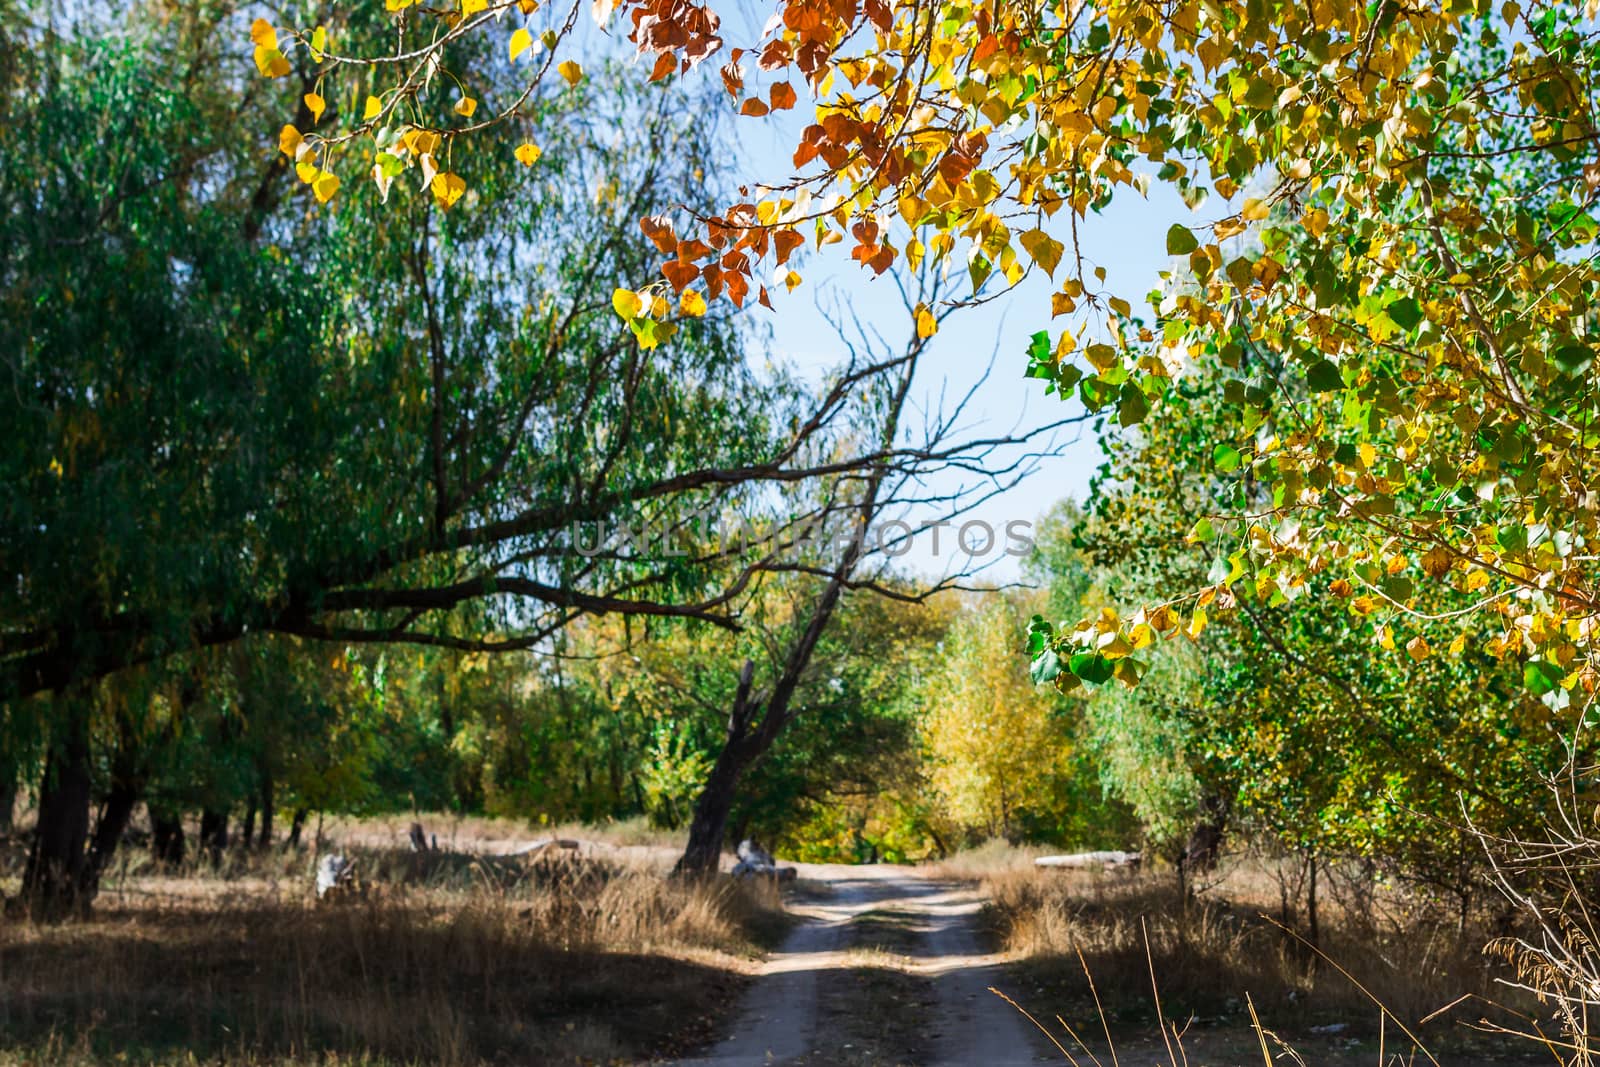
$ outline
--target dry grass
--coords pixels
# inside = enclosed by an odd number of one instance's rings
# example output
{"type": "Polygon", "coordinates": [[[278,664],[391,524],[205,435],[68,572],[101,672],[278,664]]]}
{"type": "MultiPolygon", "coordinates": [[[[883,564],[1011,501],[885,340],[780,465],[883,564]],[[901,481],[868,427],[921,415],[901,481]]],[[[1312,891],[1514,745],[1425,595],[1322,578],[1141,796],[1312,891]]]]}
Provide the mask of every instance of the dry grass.
{"type": "Polygon", "coordinates": [[[605,1063],[692,1049],[714,1033],[752,971],[749,958],[780,935],[786,923],[775,890],[725,881],[694,884],[664,879],[654,862],[559,854],[529,860],[462,854],[415,855],[387,849],[348,849],[371,888],[363,898],[333,906],[311,900],[308,855],[231,861],[222,874],[144,872],[137,856],[106,891],[92,921],[53,927],[17,923],[0,926],[0,1063],[140,1063],[354,1064],[605,1063]]]}
{"type": "MultiPolygon", "coordinates": [[[[681,853],[687,833],[652,827],[644,817],[597,824],[553,823],[452,813],[424,813],[353,817],[341,816],[327,817],[320,826],[324,839],[349,845],[385,848],[405,846],[411,822],[420,822],[442,851],[503,853],[534,840],[549,837],[573,838],[589,843],[620,848],[661,850],[662,856],[681,853]]],[[[317,820],[314,816],[303,832],[308,846],[317,831],[317,820]]]]}
{"type": "Polygon", "coordinates": [[[1412,916],[1411,924],[1398,928],[1324,904],[1319,955],[1268,919],[1278,905],[1256,871],[1236,871],[1196,900],[1183,901],[1170,874],[1078,873],[1010,867],[983,878],[992,932],[1001,948],[1020,957],[1019,970],[1035,992],[1028,1000],[1063,1016],[1080,1033],[1102,1037],[1101,1011],[1116,1041],[1148,1034],[1156,1019],[1154,985],[1166,1021],[1188,1022],[1196,1033],[1248,1028],[1251,1002],[1265,1025],[1301,1049],[1310,1064],[1332,1059],[1313,1052],[1319,1046],[1345,1053],[1375,1044],[1383,1011],[1388,1011],[1388,1050],[1402,1053],[1411,1045],[1396,1033],[1395,1019],[1414,1030],[1433,1051],[1450,1050],[1452,1063],[1469,1052],[1519,1056],[1525,1051],[1461,1026],[1481,1016],[1481,1004],[1422,1025],[1421,1020],[1468,992],[1505,1000],[1505,991],[1492,985],[1492,964],[1481,954],[1487,933],[1412,916]],[[1086,971],[1100,999],[1097,1008],[1086,971]]]}

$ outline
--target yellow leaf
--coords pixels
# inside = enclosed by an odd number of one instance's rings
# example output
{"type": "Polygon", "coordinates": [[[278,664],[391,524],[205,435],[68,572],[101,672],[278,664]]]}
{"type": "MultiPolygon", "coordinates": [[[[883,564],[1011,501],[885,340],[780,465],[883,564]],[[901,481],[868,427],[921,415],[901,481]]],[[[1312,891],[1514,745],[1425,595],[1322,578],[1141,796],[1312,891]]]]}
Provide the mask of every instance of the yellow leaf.
{"type": "Polygon", "coordinates": [[[785,276],[784,281],[787,290],[791,292],[802,283],[802,277],[796,272],[790,269],[785,276]]]}
{"type": "Polygon", "coordinates": [[[455,112],[463,116],[470,118],[475,111],[477,104],[476,99],[463,95],[458,101],[454,108],[455,112]]]}
{"type": "Polygon", "coordinates": [[[262,18],[257,18],[252,24],[250,30],[250,39],[258,49],[277,50],[279,45],[275,30],[271,24],[262,18]]]}
{"type": "Polygon", "coordinates": [[[651,297],[650,306],[650,315],[656,319],[664,319],[668,314],[670,310],[669,304],[664,296],[660,295],[655,295],[651,297]]]}
{"type": "Polygon", "coordinates": [[[417,2],[417,0],[386,0],[386,9],[391,12],[397,12],[403,10],[408,7],[417,2]]]}
{"type": "Polygon", "coordinates": [[[1206,627],[1207,623],[1207,614],[1203,608],[1197,608],[1193,614],[1189,625],[1186,630],[1187,635],[1192,639],[1197,639],[1206,627]]]}
{"type": "Polygon", "coordinates": [[[567,81],[569,85],[576,86],[583,77],[583,71],[580,65],[571,59],[561,63],[557,69],[561,76],[567,81]]]}
{"type": "Polygon", "coordinates": [[[321,63],[325,57],[327,45],[327,32],[325,26],[319,26],[313,33],[310,43],[310,49],[313,60],[321,63]]]}
{"type": "Polygon", "coordinates": [[[537,162],[542,154],[542,149],[537,145],[530,142],[520,145],[515,151],[515,157],[526,166],[531,166],[537,162]]]}
{"type": "Polygon", "coordinates": [[[918,304],[915,313],[916,332],[919,339],[927,339],[937,333],[938,325],[936,318],[925,304],[918,304]]]}
{"type": "Polygon", "coordinates": [[[533,40],[531,33],[525,28],[519,28],[512,35],[509,42],[509,57],[513,62],[521,54],[532,46],[533,40]]]}
{"type": "Polygon", "coordinates": [[[627,321],[638,318],[643,308],[643,302],[636,293],[628,289],[619,287],[615,289],[612,298],[612,305],[618,316],[627,321]]]}
{"type": "Polygon", "coordinates": [[[294,126],[286,124],[281,129],[278,143],[280,151],[292,159],[296,156],[299,148],[303,140],[302,136],[294,126]]]}
{"type": "Polygon", "coordinates": [[[524,15],[530,15],[539,8],[539,0],[518,0],[518,7],[520,12],[524,15]]]}
{"type": "Polygon", "coordinates": [[[1246,198],[1240,215],[1247,221],[1257,221],[1267,218],[1269,211],[1269,206],[1265,200],[1257,198],[1246,198]]]}
{"type": "Polygon", "coordinates": [[[312,189],[319,202],[326,203],[336,194],[340,185],[340,179],[331,172],[322,171],[312,183],[312,189]]]}
{"type": "Polygon", "coordinates": [[[437,133],[416,128],[412,128],[403,135],[402,140],[405,145],[410,151],[419,156],[433,154],[438,148],[440,141],[440,137],[437,133]]]}
{"type": "Polygon", "coordinates": [[[461,198],[466,188],[464,180],[453,172],[435,174],[429,186],[436,202],[441,208],[448,209],[461,198]]]}
{"type": "Polygon", "coordinates": [[[377,117],[382,113],[383,107],[381,99],[377,96],[369,95],[366,98],[363,114],[363,121],[369,121],[377,117]]]}
{"type": "Polygon", "coordinates": [[[488,0],[462,0],[461,6],[463,15],[469,17],[475,14],[486,10],[488,6],[488,0]]]}
{"type": "Polygon", "coordinates": [[[1019,238],[1020,243],[1029,256],[1052,277],[1059,263],[1064,247],[1061,242],[1057,241],[1042,229],[1035,229],[1022,233],[1019,238]]]}
{"type": "Polygon", "coordinates": [[[326,108],[326,101],[317,93],[313,92],[304,95],[304,102],[311,113],[314,123],[319,122],[326,108]]]}
{"type": "Polygon", "coordinates": [[[703,296],[698,292],[692,289],[687,289],[680,295],[680,309],[683,314],[693,317],[701,317],[706,313],[707,305],[703,296]]]}
{"type": "Polygon", "coordinates": [[[280,77],[289,73],[291,68],[287,60],[276,47],[269,48],[259,47],[254,52],[254,59],[260,73],[264,76],[270,78],[280,77]]]}
{"type": "Polygon", "coordinates": [[[296,173],[298,178],[304,183],[310,184],[316,179],[320,171],[313,163],[306,161],[296,163],[296,173]]]}
{"type": "Polygon", "coordinates": [[[1466,643],[1466,634],[1458,634],[1449,647],[1449,654],[1452,656],[1459,656],[1464,650],[1466,643]]]}
{"type": "Polygon", "coordinates": [[[1419,662],[1427,658],[1431,653],[1431,649],[1422,635],[1417,635],[1410,640],[1405,647],[1408,654],[1413,660],[1419,662]]]}

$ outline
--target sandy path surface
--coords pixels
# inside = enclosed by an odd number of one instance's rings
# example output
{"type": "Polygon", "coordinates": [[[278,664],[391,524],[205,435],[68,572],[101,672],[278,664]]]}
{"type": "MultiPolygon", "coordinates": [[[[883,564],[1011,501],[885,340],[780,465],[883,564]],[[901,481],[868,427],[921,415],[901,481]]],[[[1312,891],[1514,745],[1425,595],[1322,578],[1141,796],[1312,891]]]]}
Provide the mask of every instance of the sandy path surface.
{"type": "Polygon", "coordinates": [[[824,889],[791,908],[802,920],[766,962],[761,976],[739,1009],[729,1036],[698,1059],[679,1061],[679,1067],[725,1067],[765,1064],[879,1063],[939,1067],[976,1064],[1012,1067],[1050,1061],[1043,1036],[987,987],[1007,988],[1002,959],[984,954],[974,924],[983,900],[969,887],[928,879],[911,868],[887,866],[798,865],[801,878],[824,889]],[[917,988],[919,996],[886,1000],[861,986],[875,975],[917,988]],[[864,949],[868,929],[891,922],[896,942],[887,952],[880,944],[864,949]],[[887,1003],[895,1016],[892,1020],[870,1017],[887,1003]],[[906,1047],[893,1048],[897,1034],[906,1047]]]}

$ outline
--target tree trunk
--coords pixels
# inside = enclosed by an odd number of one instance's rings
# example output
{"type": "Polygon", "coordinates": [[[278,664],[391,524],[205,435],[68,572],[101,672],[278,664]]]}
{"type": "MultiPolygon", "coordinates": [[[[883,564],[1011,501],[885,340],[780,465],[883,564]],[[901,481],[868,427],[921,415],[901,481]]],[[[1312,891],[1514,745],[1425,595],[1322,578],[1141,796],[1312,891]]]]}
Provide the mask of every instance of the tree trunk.
{"type": "Polygon", "coordinates": [[[87,858],[85,847],[89,830],[91,787],[88,711],[79,700],[57,694],[56,703],[62,714],[62,730],[48,753],[39,792],[39,806],[36,829],[23,878],[22,896],[35,919],[54,922],[80,912],[88,905],[78,897],[87,858]]]}
{"type": "Polygon", "coordinates": [[[9,762],[0,761],[0,835],[9,835],[14,827],[14,813],[18,790],[18,769],[9,762]]]}
{"type": "Polygon", "coordinates": [[[720,866],[728,817],[734,800],[739,779],[750,761],[741,744],[724,745],[696,802],[685,850],[676,867],[677,874],[708,875],[717,872],[720,866]]]}
{"type": "Polygon", "coordinates": [[[186,843],[181,814],[170,814],[152,809],[150,813],[152,853],[154,859],[164,866],[179,866],[185,861],[186,843]]]}
{"type": "Polygon", "coordinates": [[[308,815],[308,809],[302,807],[294,809],[290,830],[287,841],[286,847],[297,850],[300,846],[303,828],[308,815]]]}
{"type": "Polygon", "coordinates": [[[1319,944],[1319,932],[1317,888],[1317,857],[1314,852],[1308,854],[1307,922],[1308,926],[1308,938],[1310,945],[1316,948],[1319,944]]]}
{"type": "Polygon", "coordinates": [[[254,843],[255,828],[258,800],[254,794],[247,798],[246,812],[242,824],[239,843],[247,851],[254,843]]]}
{"type": "Polygon", "coordinates": [[[260,793],[260,804],[261,820],[257,844],[260,849],[264,850],[270,847],[272,841],[274,817],[274,785],[270,767],[263,766],[261,770],[260,793]]]}
{"type": "MultiPolygon", "coordinates": [[[[726,740],[696,801],[685,850],[675,867],[674,873],[701,876],[713,874],[719,870],[727,822],[740,776],[771,741],[762,742],[760,735],[768,732],[769,723],[764,720],[760,731],[752,735],[751,728],[755,708],[749,699],[755,665],[748,659],[743,665],[728,722],[726,740]]],[[[770,705],[766,711],[769,719],[774,710],[770,705]]]]}
{"type": "Polygon", "coordinates": [[[79,893],[84,909],[98,896],[101,877],[107,868],[130,822],[142,791],[137,781],[121,780],[114,784],[101,809],[80,879],[79,893]]]}
{"type": "Polygon", "coordinates": [[[1201,799],[1195,824],[1191,831],[1184,849],[1184,857],[1192,870],[1199,872],[1211,871],[1215,866],[1225,837],[1229,810],[1228,802],[1219,794],[1207,793],[1201,799]]]}
{"type": "Polygon", "coordinates": [[[223,852],[227,846],[228,836],[228,816],[226,811],[207,809],[202,812],[199,833],[199,844],[202,849],[208,851],[213,865],[220,865],[223,852]]]}

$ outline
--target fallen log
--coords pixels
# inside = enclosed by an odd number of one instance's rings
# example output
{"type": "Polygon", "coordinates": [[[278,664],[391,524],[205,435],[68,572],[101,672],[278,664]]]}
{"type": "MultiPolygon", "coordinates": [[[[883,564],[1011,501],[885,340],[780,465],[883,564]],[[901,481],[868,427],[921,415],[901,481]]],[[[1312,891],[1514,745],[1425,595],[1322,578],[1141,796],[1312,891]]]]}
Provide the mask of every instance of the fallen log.
{"type": "Polygon", "coordinates": [[[1100,868],[1108,870],[1119,869],[1133,869],[1139,867],[1142,861],[1142,854],[1139,852],[1113,851],[1097,851],[1038,857],[1035,861],[1035,866],[1051,868],[1084,869],[1100,868]]]}
{"type": "Polygon", "coordinates": [[[549,849],[578,850],[582,844],[576,839],[546,838],[536,840],[507,854],[513,856],[536,856],[549,849]]]}

